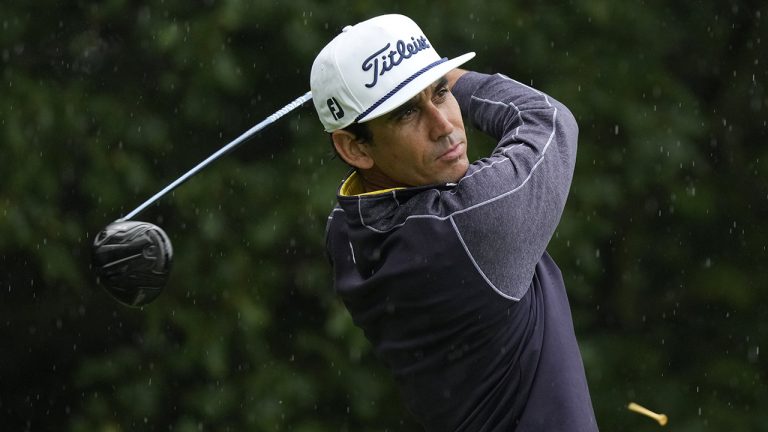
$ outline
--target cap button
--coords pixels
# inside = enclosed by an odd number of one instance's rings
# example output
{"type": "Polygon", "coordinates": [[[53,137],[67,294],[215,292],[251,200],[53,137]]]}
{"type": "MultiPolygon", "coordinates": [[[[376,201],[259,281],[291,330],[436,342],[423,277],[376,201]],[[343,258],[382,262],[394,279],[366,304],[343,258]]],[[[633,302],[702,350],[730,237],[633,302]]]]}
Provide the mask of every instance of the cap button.
{"type": "Polygon", "coordinates": [[[345,26],[342,30],[342,32],[346,32],[352,28],[352,26],[350,25],[345,26]]]}

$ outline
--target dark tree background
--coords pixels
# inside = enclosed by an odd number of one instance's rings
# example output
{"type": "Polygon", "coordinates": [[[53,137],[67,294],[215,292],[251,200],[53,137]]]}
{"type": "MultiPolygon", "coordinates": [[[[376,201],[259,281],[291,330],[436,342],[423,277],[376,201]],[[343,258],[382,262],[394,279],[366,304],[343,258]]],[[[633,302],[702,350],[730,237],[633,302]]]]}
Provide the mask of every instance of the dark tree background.
{"type": "MultiPolygon", "coordinates": [[[[90,270],[90,244],[100,228],[130,210],[243,131],[308,90],[309,71],[316,52],[344,26],[381,13],[404,12],[419,23],[443,56],[477,51],[469,69],[504,73],[550,93],[573,109],[581,127],[576,175],[564,216],[549,249],[565,274],[598,422],[605,431],[646,431],[659,426],[625,409],[631,400],[668,414],[672,431],[768,431],[766,364],[768,313],[763,303],[767,285],[768,123],[768,9],[762,1],[634,1],[492,2],[472,0],[429,2],[207,0],[202,2],[105,0],[92,2],[43,0],[0,4],[1,77],[0,88],[0,418],[3,430],[131,431],[346,431],[417,430],[386,373],[332,291],[323,238],[325,222],[345,167],[333,155],[311,106],[295,111],[143,213],[141,219],[162,225],[173,241],[176,259],[170,282],[160,299],[143,309],[121,307],[96,285],[90,270]]],[[[474,132],[470,141],[474,157],[490,151],[492,142],[474,132]]]]}

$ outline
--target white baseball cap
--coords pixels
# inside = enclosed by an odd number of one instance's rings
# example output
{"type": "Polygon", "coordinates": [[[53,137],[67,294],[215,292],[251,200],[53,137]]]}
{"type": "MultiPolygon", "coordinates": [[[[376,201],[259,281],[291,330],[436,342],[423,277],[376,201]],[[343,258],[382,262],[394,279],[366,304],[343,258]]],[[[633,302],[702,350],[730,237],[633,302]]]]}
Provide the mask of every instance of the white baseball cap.
{"type": "Polygon", "coordinates": [[[470,52],[450,60],[439,56],[418,25],[406,16],[392,14],[375,17],[352,26],[345,27],[342,32],[323,48],[314,61],[311,71],[310,83],[314,105],[326,132],[338,130],[356,122],[361,123],[388,113],[409,100],[450,71],[474,57],[476,53],[470,52]]]}

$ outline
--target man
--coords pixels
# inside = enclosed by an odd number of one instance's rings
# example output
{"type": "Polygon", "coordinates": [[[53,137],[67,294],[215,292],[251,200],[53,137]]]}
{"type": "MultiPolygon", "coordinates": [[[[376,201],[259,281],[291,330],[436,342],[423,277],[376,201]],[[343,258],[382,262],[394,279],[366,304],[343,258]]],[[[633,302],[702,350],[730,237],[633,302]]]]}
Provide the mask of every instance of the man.
{"type": "Polygon", "coordinates": [[[316,110],[340,157],[354,169],[339,188],[338,204],[328,220],[327,245],[333,268],[335,289],[379,356],[393,372],[408,407],[428,431],[593,431],[597,429],[562,277],[545,249],[559,221],[569,190],[576,155],[577,125],[567,108],[547,95],[501,75],[492,76],[455,69],[474,56],[472,52],[451,60],[440,57],[416,23],[401,15],[385,15],[346,28],[319,53],[311,70],[311,87],[316,110]],[[469,164],[463,117],[499,141],[490,157],[469,164]]]}

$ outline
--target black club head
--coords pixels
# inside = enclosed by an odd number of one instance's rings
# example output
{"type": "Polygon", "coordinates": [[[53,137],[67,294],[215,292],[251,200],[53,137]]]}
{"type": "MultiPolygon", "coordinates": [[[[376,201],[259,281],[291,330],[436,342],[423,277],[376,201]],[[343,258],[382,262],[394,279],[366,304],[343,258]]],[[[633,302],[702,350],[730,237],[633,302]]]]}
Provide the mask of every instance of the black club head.
{"type": "Polygon", "coordinates": [[[109,225],[96,236],[93,246],[93,262],[98,281],[115,299],[129,306],[139,307],[152,302],[162,291],[169,276],[173,255],[171,242],[163,230],[157,226],[146,222],[132,221],[118,221],[109,225]]]}

